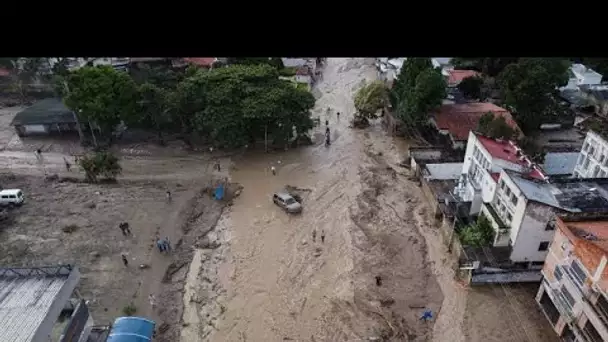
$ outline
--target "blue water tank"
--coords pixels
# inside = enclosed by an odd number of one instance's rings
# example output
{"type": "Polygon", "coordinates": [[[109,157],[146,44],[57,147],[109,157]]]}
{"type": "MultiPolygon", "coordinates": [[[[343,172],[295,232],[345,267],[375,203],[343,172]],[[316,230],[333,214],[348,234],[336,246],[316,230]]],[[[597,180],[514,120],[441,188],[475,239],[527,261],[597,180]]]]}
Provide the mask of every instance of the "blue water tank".
{"type": "Polygon", "coordinates": [[[120,317],[115,320],[107,340],[105,342],[147,342],[151,341],[154,333],[155,326],[155,322],[141,317],[120,317]]]}

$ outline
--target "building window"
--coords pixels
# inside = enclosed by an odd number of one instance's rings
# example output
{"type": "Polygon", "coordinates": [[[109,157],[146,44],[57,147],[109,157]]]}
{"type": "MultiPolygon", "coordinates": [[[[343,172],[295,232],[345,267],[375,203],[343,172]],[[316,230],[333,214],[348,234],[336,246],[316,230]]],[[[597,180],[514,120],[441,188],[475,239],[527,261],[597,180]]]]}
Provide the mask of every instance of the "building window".
{"type": "Polygon", "coordinates": [[[505,192],[505,193],[508,199],[509,196],[510,198],[511,192],[511,191],[509,187],[506,187],[505,192]]]}
{"type": "Polygon", "coordinates": [[[590,159],[589,157],[585,157],[582,168],[586,170],[587,169],[589,165],[590,159]]]}
{"type": "Polygon", "coordinates": [[[555,221],[552,220],[548,222],[545,228],[545,231],[550,231],[555,230],[555,221]]]}
{"type": "Polygon", "coordinates": [[[586,273],[581,266],[576,260],[573,260],[571,264],[571,269],[574,273],[574,277],[573,277],[580,287],[581,286],[582,286],[587,277],[586,273]]]}
{"type": "Polygon", "coordinates": [[[505,187],[505,183],[504,180],[501,179],[500,182],[500,187],[503,191],[505,187]]]}
{"type": "Polygon", "coordinates": [[[545,251],[547,250],[549,246],[549,242],[548,241],[544,241],[539,244],[538,251],[545,251]]]}
{"type": "Polygon", "coordinates": [[[566,300],[570,306],[571,308],[576,303],[575,300],[568,290],[566,288],[564,285],[562,285],[561,290],[561,292],[566,300]]]}
{"type": "Polygon", "coordinates": [[[517,206],[518,200],[518,199],[515,194],[512,194],[511,199],[511,203],[512,201],[513,206],[517,206]]]}
{"type": "Polygon", "coordinates": [[[559,266],[556,266],[553,273],[555,278],[559,281],[560,280],[563,278],[563,272],[559,266]]]}
{"type": "Polygon", "coordinates": [[[597,330],[590,321],[587,321],[583,329],[585,335],[589,336],[589,341],[594,342],[600,342],[604,341],[603,339],[597,330]]]}
{"type": "Polygon", "coordinates": [[[512,214],[508,212],[507,213],[507,220],[509,224],[512,222],[512,214]]]}

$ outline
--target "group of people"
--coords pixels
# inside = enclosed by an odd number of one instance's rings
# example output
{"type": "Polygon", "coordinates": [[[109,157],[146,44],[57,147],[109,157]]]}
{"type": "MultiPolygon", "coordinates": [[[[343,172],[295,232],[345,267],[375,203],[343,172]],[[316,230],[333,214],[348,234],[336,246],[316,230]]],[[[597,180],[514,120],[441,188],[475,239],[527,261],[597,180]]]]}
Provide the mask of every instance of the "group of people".
{"type": "Polygon", "coordinates": [[[158,239],[156,244],[159,250],[159,252],[163,253],[164,252],[170,252],[172,248],[168,237],[163,238],[165,239],[158,239]]]}

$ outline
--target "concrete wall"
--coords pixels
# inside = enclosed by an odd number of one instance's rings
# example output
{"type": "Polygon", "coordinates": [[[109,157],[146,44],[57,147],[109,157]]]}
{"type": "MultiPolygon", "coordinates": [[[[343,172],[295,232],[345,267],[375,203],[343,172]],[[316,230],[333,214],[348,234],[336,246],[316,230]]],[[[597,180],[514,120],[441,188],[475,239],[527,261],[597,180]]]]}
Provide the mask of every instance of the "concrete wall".
{"type": "Polygon", "coordinates": [[[524,218],[516,238],[513,243],[513,251],[511,255],[511,260],[515,262],[523,262],[527,261],[534,262],[539,262],[544,261],[547,255],[548,251],[538,251],[540,242],[550,242],[553,238],[555,230],[545,230],[547,224],[554,216],[554,209],[549,206],[531,201],[526,206],[524,218]]]}
{"type": "Polygon", "coordinates": [[[421,182],[421,188],[424,195],[431,210],[433,217],[436,217],[440,211],[439,207],[439,203],[435,195],[429,186],[429,185],[428,181],[423,178],[419,181],[421,182]]]}

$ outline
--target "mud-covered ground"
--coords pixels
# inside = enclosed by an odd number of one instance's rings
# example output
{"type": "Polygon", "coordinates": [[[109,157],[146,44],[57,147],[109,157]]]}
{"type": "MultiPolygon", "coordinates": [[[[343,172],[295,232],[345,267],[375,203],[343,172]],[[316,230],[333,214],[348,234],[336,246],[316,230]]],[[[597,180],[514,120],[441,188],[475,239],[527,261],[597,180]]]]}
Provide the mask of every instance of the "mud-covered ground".
{"type": "MultiPolygon", "coordinates": [[[[399,167],[408,145],[385,135],[377,122],[365,131],[348,128],[353,112],[352,95],[365,81],[376,78],[372,59],[329,59],[322,81],[313,89],[318,101],[314,115],[330,122],[332,145],[326,148],[319,140],[314,146],[273,154],[249,152],[232,160],[221,159],[222,173],[211,172],[211,158],[170,148],[152,148],[137,145],[121,148],[123,172],[118,185],[98,185],[44,180],[44,173],[83,177],[80,172],[67,172],[62,159],[80,151],[75,145],[52,139],[18,139],[8,130],[0,130],[2,172],[11,172],[18,176],[0,177],[0,186],[24,188],[28,203],[15,211],[15,221],[1,232],[0,264],[78,263],[82,271],[81,292],[90,302],[97,323],[112,321],[132,301],[139,315],[158,321],[158,341],[355,341],[360,340],[427,341],[553,341],[557,339],[533,301],[534,288],[518,286],[508,287],[466,288],[454,280],[454,262],[447,254],[417,183],[410,181],[408,170],[399,167]],[[289,185],[300,189],[305,209],[301,215],[289,216],[271,202],[272,193],[289,185]],[[226,179],[244,187],[231,206],[212,200],[202,189],[226,179]],[[157,236],[168,236],[175,247],[171,255],[159,254],[152,243],[157,236]],[[123,238],[117,224],[129,221],[134,236],[123,238]],[[436,318],[427,323],[418,320],[425,307],[433,310],[436,318]],[[44,152],[44,165],[38,165],[32,151],[40,146],[44,152]],[[119,253],[128,253],[129,267],[123,266],[119,253]],[[171,204],[164,198],[167,188],[173,192],[171,204]],[[148,300],[148,294],[156,295],[154,310],[148,300]],[[381,286],[376,285],[375,276],[383,278],[381,286]],[[77,227],[71,232],[63,232],[63,227],[77,227]],[[271,175],[270,166],[276,167],[277,175],[271,175]],[[139,269],[139,264],[146,264],[149,268],[139,269]]],[[[319,127],[314,137],[321,137],[325,127],[319,127]]]]}

